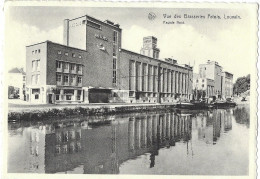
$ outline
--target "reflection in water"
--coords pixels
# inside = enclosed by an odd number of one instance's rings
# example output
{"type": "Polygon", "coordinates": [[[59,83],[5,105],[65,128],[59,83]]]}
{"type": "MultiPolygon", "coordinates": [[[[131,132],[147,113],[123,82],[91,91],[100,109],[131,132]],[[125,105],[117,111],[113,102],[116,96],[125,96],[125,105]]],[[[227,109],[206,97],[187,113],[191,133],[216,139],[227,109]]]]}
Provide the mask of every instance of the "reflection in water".
{"type": "MultiPolygon", "coordinates": [[[[236,122],[243,125],[249,126],[249,116],[248,111],[244,108],[237,108],[235,109],[221,109],[221,110],[174,113],[135,114],[131,114],[127,116],[111,116],[107,117],[107,124],[103,125],[99,125],[91,120],[63,121],[50,123],[24,124],[9,124],[9,149],[8,172],[15,172],[57,173],[86,173],[115,174],[120,173],[120,165],[127,165],[127,161],[137,160],[140,156],[149,154],[149,161],[148,168],[153,169],[157,164],[157,159],[160,160],[160,153],[161,149],[174,149],[177,144],[185,144],[186,155],[194,154],[193,148],[198,144],[192,142],[201,141],[205,148],[209,145],[214,145],[218,143],[223,134],[232,131],[232,122],[236,122]],[[191,138],[196,136],[196,140],[191,138]]],[[[141,166],[131,166],[135,168],[141,166]]]]}

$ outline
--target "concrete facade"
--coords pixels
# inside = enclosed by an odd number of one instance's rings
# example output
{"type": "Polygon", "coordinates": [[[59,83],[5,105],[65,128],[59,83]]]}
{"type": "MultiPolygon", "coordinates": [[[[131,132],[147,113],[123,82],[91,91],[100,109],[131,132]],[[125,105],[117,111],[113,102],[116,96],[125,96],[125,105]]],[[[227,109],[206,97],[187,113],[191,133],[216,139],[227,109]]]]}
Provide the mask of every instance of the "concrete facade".
{"type": "Polygon", "coordinates": [[[192,73],[193,71],[191,67],[187,66],[181,66],[176,64],[174,60],[159,60],[139,54],[129,51],[122,49],[121,58],[121,62],[122,66],[120,66],[121,72],[122,70],[121,83],[122,87],[126,87],[126,89],[129,89],[129,102],[153,103],[162,102],[174,102],[180,98],[192,99],[192,87],[193,77],[192,73]]]}

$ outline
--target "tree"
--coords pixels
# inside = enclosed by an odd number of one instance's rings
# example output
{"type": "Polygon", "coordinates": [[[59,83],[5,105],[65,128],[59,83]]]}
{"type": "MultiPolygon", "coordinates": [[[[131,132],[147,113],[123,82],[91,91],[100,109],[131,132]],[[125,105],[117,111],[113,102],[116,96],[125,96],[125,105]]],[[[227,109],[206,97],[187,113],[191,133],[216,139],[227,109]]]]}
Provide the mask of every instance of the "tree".
{"type": "Polygon", "coordinates": [[[250,89],[250,73],[249,75],[241,77],[238,78],[233,86],[233,90],[234,94],[237,94],[238,95],[245,92],[250,89]]]}

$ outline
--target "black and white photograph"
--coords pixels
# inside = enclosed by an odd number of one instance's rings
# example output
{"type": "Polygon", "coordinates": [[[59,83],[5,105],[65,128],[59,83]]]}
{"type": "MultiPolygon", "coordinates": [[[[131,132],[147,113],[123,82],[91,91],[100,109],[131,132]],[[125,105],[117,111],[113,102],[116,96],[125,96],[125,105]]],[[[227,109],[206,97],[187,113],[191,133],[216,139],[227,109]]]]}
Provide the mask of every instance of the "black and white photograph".
{"type": "Polygon", "coordinates": [[[237,176],[245,178],[256,178],[257,82],[257,59],[258,5],[253,3],[173,3],[167,2],[147,3],[99,2],[67,4],[60,1],[56,4],[40,3],[7,3],[4,7],[5,22],[4,27],[4,103],[5,109],[3,114],[4,140],[6,144],[3,148],[4,154],[3,177],[8,178],[27,178],[27,173],[32,178],[39,176],[46,178],[60,178],[59,175],[44,175],[48,174],[64,174],[71,177],[127,176],[170,177],[226,177],[237,176]]]}

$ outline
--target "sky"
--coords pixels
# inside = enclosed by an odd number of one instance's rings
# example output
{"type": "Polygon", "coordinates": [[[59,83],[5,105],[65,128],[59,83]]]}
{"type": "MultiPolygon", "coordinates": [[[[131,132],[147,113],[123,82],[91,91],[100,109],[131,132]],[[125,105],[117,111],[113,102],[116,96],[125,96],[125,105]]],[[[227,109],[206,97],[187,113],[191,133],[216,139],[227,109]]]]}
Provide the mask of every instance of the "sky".
{"type": "Polygon", "coordinates": [[[194,73],[198,73],[198,65],[205,63],[209,60],[216,61],[222,66],[224,71],[230,72],[234,74],[234,80],[239,77],[244,76],[250,73],[250,65],[255,61],[254,50],[253,48],[256,43],[254,36],[254,30],[252,24],[254,20],[252,14],[248,9],[218,9],[192,8],[188,9],[182,8],[127,8],[123,7],[109,8],[69,7],[42,7],[36,6],[32,7],[24,6],[13,6],[5,10],[5,50],[5,60],[6,68],[10,69],[14,67],[25,67],[25,46],[48,40],[63,44],[63,19],[72,19],[86,14],[101,20],[108,19],[119,24],[122,29],[122,48],[139,53],[142,46],[143,37],[148,36],[155,36],[158,40],[157,46],[160,50],[160,58],[171,58],[176,59],[179,64],[189,64],[194,67],[194,73]],[[184,14],[205,16],[205,19],[190,18],[190,19],[184,18],[184,14]],[[224,16],[237,15],[242,19],[224,19],[224,16]],[[156,16],[153,20],[149,20],[148,14],[152,12],[156,16]],[[210,17],[218,16],[222,19],[217,19],[207,18],[210,13],[210,17]],[[164,14],[171,15],[171,18],[164,18],[164,14]],[[165,24],[164,22],[174,22],[175,24],[165,24]],[[176,21],[184,22],[184,24],[176,24],[176,21]],[[176,20],[174,15],[182,16],[176,20]]]}

